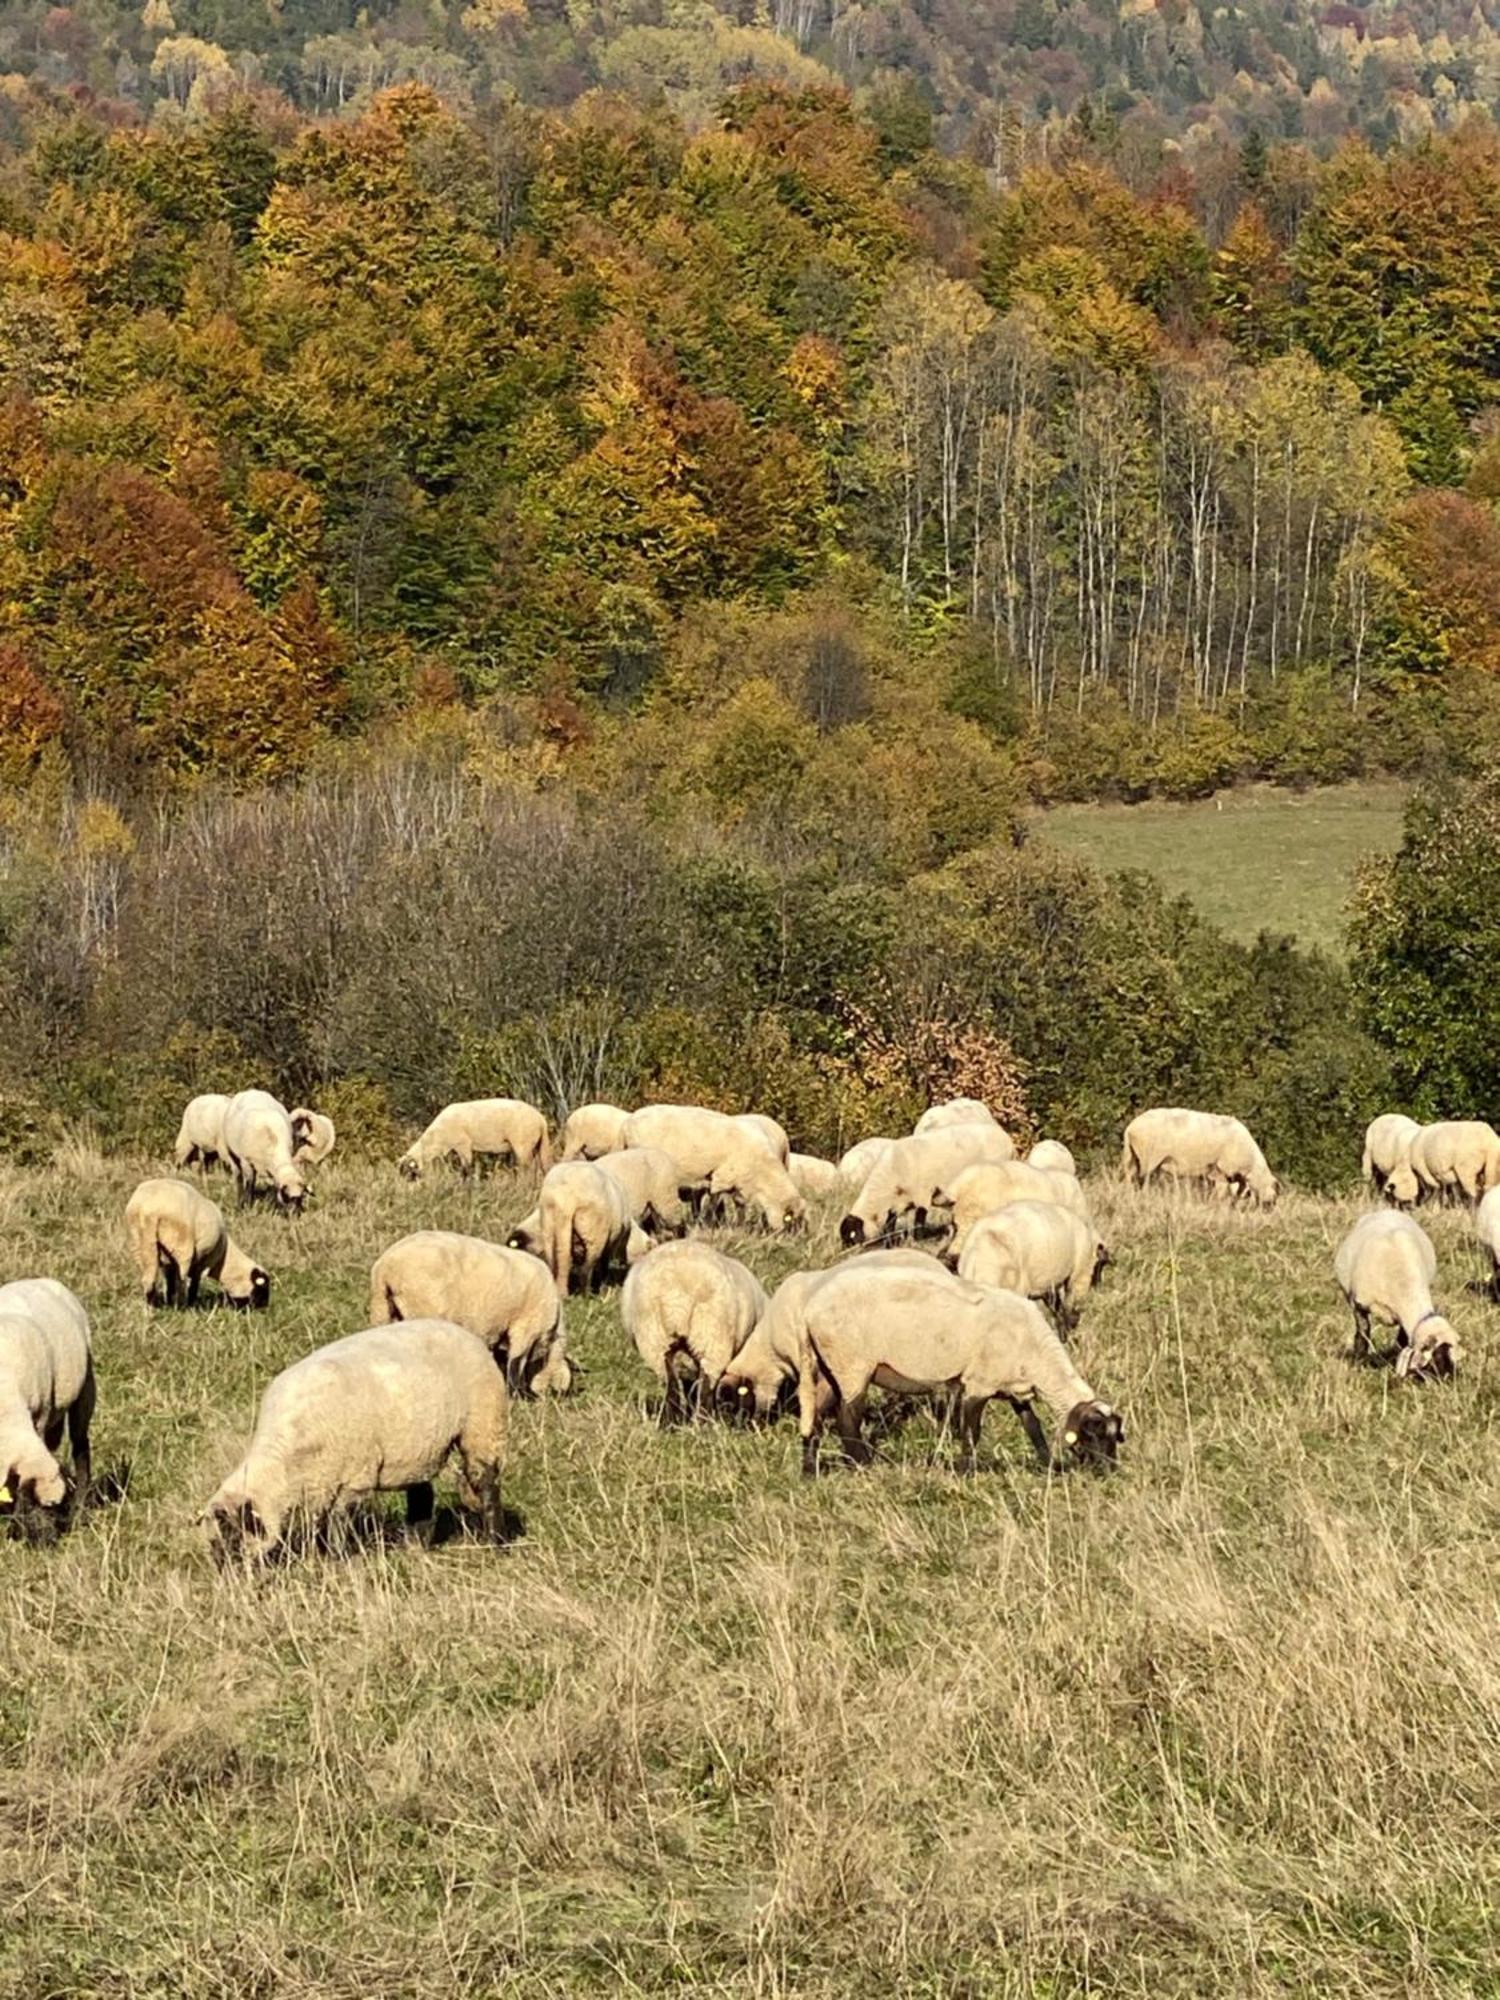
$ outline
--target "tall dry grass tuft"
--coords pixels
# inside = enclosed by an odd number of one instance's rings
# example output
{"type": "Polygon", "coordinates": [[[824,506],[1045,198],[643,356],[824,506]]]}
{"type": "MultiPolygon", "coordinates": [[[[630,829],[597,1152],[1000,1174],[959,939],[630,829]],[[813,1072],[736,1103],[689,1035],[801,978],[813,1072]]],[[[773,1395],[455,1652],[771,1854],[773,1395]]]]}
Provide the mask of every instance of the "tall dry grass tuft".
{"type": "MultiPolygon", "coordinates": [[[[203,1996],[537,1995],[683,1991],[742,1996],[1474,1994],[1492,1985],[1500,1710],[1491,1550],[1499,1467],[1489,1305],[1460,1215],[1435,1217],[1446,1298],[1473,1364],[1454,1387],[1411,1392],[1342,1358],[1349,1331],[1329,1263],[1354,1206],[1293,1197],[1266,1216],[1094,1184],[1116,1259],[1077,1336],[1082,1367],[1125,1411],[1130,1440],[1116,1478],[1040,1477],[1008,1412],[986,1419],[987,1471],[965,1482],[924,1415],[888,1435],[873,1469],[802,1484],[791,1430],[659,1432],[612,1296],[569,1309],[585,1386],[567,1402],[517,1408],[507,1494],[525,1530],[503,1553],[457,1538],[425,1557],[366,1530],[344,1556],[221,1578],[204,1555],[196,1514],[243,1438],[264,1381],[308,1347],[362,1324],[369,1263],[385,1242],[424,1223],[502,1236],[531,1194],[507,1176],[402,1184],[392,1168],[328,1166],[304,1218],[250,1210],[234,1226],[279,1282],[271,1313],[149,1315],[138,1299],[117,1218],[143,1162],[97,1161],[81,1150],[65,1173],[0,1176],[9,1272],[50,1271],[79,1287],[95,1314],[101,1383],[98,1457],[132,1468],[124,1501],[94,1511],[53,1556],[0,1543],[0,1993],[203,1996]]],[[[767,1280],[836,1252],[836,1204],[804,1245],[724,1234],[767,1280]]]]}

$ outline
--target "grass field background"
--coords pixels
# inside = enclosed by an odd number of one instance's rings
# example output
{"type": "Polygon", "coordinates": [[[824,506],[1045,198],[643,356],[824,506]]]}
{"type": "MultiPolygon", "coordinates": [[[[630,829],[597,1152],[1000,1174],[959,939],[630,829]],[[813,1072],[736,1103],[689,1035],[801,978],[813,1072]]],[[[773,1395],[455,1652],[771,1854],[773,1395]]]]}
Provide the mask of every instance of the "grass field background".
{"type": "MultiPolygon", "coordinates": [[[[93,1311],[101,1388],[95,1464],[131,1463],[126,1499],[91,1513],[57,1552],[0,1543],[0,1994],[126,1996],[704,1994],[771,1996],[1466,1994],[1493,1990],[1500,1845],[1500,1657],[1495,1616],[1496,1322],[1462,1215],[1436,1217],[1443,1288],[1470,1360],[1454,1386],[1413,1391],[1340,1358],[1350,1330],[1330,1277],[1332,1247],[1358,1208],[1293,1196],[1268,1217],[1129,1194],[1107,1178],[1091,1189],[1117,1258],[1076,1339],[1084,1373],[1125,1412],[1129,1439],[1114,1478],[1039,1475],[1009,1411],[988,1413],[983,1473],[962,1481],[925,1416],[896,1434],[873,1469],[800,1482],[794,1429],[657,1431],[653,1387],[622,1340],[615,1294],[570,1310],[579,1393],[514,1411],[506,1496],[525,1529],[503,1552],[459,1539],[425,1555],[372,1535],[358,1552],[247,1576],[215,1573],[196,1516],[248,1433],[258,1392],[281,1365],[365,1321],[369,1262],[409,1227],[439,1224],[500,1237],[531,1195],[511,1178],[404,1185],[390,1168],[330,1164],[304,1219],[251,1213],[236,1228],[278,1281],[269,1313],[149,1314],[137,1297],[119,1215],[140,1168],[70,1148],[51,1174],[0,1173],[7,1275],[48,1271],[75,1285],[93,1311]]],[[[724,1236],[767,1279],[836,1254],[836,1205],[799,1245],[724,1236]]]]}
{"type": "Polygon", "coordinates": [[[1266,929],[1341,956],[1347,901],[1357,863],[1369,853],[1393,850],[1398,843],[1406,787],[1386,781],[1314,789],[1301,793],[1268,786],[1244,786],[1204,801],[1058,807],[1040,815],[1034,825],[1039,836],[1106,869],[1140,869],[1157,877],[1168,891],[1188,896],[1207,917],[1234,936],[1249,940],[1266,929]]]}

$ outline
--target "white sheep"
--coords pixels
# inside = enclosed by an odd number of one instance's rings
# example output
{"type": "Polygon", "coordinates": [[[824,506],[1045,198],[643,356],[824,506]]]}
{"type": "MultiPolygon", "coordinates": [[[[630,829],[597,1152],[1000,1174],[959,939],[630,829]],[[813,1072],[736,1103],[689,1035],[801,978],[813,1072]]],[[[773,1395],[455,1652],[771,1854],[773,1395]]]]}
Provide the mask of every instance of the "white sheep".
{"type": "Polygon", "coordinates": [[[1261,1206],[1274,1206],[1279,1190],[1262,1152],[1246,1126],[1236,1118],[1184,1108],[1156,1108],[1138,1115],[1125,1130],[1121,1163],[1134,1185],[1142,1186],[1157,1176],[1202,1184],[1213,1191],[1252,1196],[1261,1206]]]}
{"type": "Polygon", "coordinates": [[[876,1164],[896,1141],[888,1137],[876,1135],[860,1141],[845,1151],[838,1163],[838,1173],[841,1184],[855,1191],[861,1187],[876,1164]]]}
{"type": "Polygon", "coordinates": [[[1112,1462],[1124,1435],[1120,1417],[1076,1370],[1068,1351],[1033,1303],[1014,1294],[969,1285],[935,1265],[872,1268],[863,1257],[836,1269],[806,1291],[793,1311],[800,1356],[798,1398],[804,1475],[816,1472],[819,1432],[831,1413],[849,1459],[865,1464],[871,1451],[860,1430],[865,1403],[871,1385],[910,1395],[950,1396],[956,1389],[963,1469],[974,1470],[983,1408],[997,1396],[1012,1402],[1043,1465],[1053,1466],[1054,1452],[1032,1404],[1038,1396],[1061,1419],[1063,1442],[1078,1459],[1097,1466],[1112,1462]]]}
{"type": "Polygon", "coordinates": [[[1356,1358],[1367,1359],[1371,1350],[1370,1327],[1372,1318],[1396,1327],[1396,1374],[1417,1379],[1454,1373],[1462,1353],[1453,1327],[1434,1307],[1431,1289],[1436,1276],[1436,1255],[1428,1235],[1410,1215],[1388,1209],[1364,1215],[1347,1234],[1335,1254],[1335,1274],[1355,1317],[1353,1352],[1356,1358]]]}
{"type": "Polygon", "coordinates": [[[147,1305],[195,1307],[203,1278],[215,1279],[231,1304],[237,1307],[262,1309],[270,1303],[271,1279],[265,1270],[231,1240],[221,1209],[187,1181],[158,1176],[139,1183],[126,1204],[125,1219],[147,1305]]]}
{"type": "Polygon", "coordinates": [[[971,1123],[952,1126],[894,1142],[873,1166],[840,1225],[841,1240],[849,1247],[889,1238],[900,1227],[909,1226],[916,1235],[948,1227],[953,1184],[964,1168],[978,1161],[1012,1159],[1015,1147],[1000,1126],[971,1123]]]}
{"type": "Polygon", "coordinates": [[[19,1526],[34,1542],[55,1542],[69,1506],[79,1509],[87,1500],[91,1472],[90,1429],[96,1398],[88,1316],[77,1296],[53,1279],[15,1280],[0,1287],[0,1491],[9,1491],[19,1526]],[[64,1476],[58,1456],[66,1428],[71,1456],[71,1479],[64,1476]]]}
{"type": "Polygon", "coordinates": [[[289,1113],[269,1092],[256,1089],[240,1092],[229,1100],[223,1119],[224,1153],[238,1179],[242,1200],[252,1200],[260,1191],[273,1189],[281,1206],[300,1211],[306,1199],[306,1182],[295,1160],[295,1142],[289,1113]]]}
{"type": "Polygon", "coordinates": [[[558,1156],[561,1162],[576,1160],[594,1160],[617,1149],[621,1145],[620,1131],[629,1113],[620,1107],[601,1102],[582,1105],[569,1114],[562,1133],[558,1156]]]}
{"type": "Polygon", "coordinates": [[[697,1107],[652,1104],[631,1114],[621,1131],[624,1146],[661,1148],[675,1161],[684,1197],[695,1201],[731,1199],[757,1212],[768,1229],[778,1231],[797,1227],[805,1218],[806,1204],[786,1170],[771,1154],[762,1137],[722,1113],[697,1107]]]}
{"type": "Polygon", "coordinates": [[[593,1164],[619,1184],[625,1196],[633,1221],[645,1232],[658,1235],[680,1234],[686,1226],[686,1208],[679,1191],[677,1165],[661,1148],[636,1146],[623,1148],[604,1155],[593,1164]]]}
{"type": "Polygon", "coordinates": [[[562,1297],[574,1290],[595,1290],[651,1248],[649,1239],[638,1225],[623,1185],[605,1171],[606,1161],[560,1163],[549,1170],[542,1183],[536,1206],[509,1236],[510,1247],[533,1252],[546,1264],[562,1297]]]}
{"type": "Polygon", "coordinates": [[[947,1254],[956,1259],[965,1246],[971,1230],[980,1219],[1015,1201],[1047,1202],[1063,1207],[1087,1222],[1090,1218],[1089,1201],[1074,1174],[1036,1166],[1027,1161],[979,1161],[963,1169],[951,1183],[951,1211],[952,1237],[947,1254]]]}
{"type": "Polygon", "coordinates": [[[1411,1147],[1422,1128],[1418,1122],[1402,1114],[1389,1113],[1378,1116],[1367,1126],[1362,1159],[1362,1173],[1378,1192],[1404,1205],[1418,1199],[1420,1188],[1410,1160],[1411,1147]]]}
{"type": "Polygon", "coordinates": [[[440,1318],[465,1327],[485,1341],[504,1371],[512,1395],[565,1394],[572,1381],[563,1310],[551,1271],[540,1258],[527,1252],[449,1231],[425,1230],[409,1234],[383,1251],[371,1269],[370,1318],[372,1325],[440,1318]]]}
{"type": "Polygon", "coordinates": [[[406,1179],[418,1179],[427,1166],[451,1159],[464,1175],[471,1173],[477,1156],[497,1157],[517,1167],[545,1171],[553,1164],[546,1120],[536,1107],[516,1099],[495,1098],[455,1102],[441,1109],[398,1162],[399,1170],[406,1179]]]}
{"type": "Polygon", "coordinates": [[[1476,1238],[1491,1260],[1491,1296],[1500,1303],[1500,1186],[1486,1191],[1478,1205],[1474,1220],[1476,1238]]]}
{"type": "Polygon", "coordinates": [[[1417,1182],[1420,1200],[1461,1198],[1475,1204],[1486,1189],[1500,1184],[1500,1137],[1488,1123],[1479,1120],[1443,1121],[1422,1127],[1411,1142],[1407,1158],[1417,1182]]]}
{"type": "Polygon", "coordinates": [[[295,1517],[321,1527],[335,1511],[374,1493],[405,1489],[407,1529],[426,1546],[433,1530],[433,1482],[455,1449],[459,1456],[461,1498],[479,1514],[485,1534],[498,1541],[502,1530],[500,1497],[508,1403],[504,1377],[484,1342],[468,1329],[434,1318],[363,1330],[322,1347],[284,1370],[266,1387],[247,1452],[211,1498],[205,1513],[219,1561],[247,1554],[263,1558],[277,1548],[295,1517]]]}
{"type": "MultiPolygon", "coordinates": [[[[828,1269],[794,1272],[781,1282],[753,1329],[720,1379],[720,1396],[730,1403],[749,1404],[755,1415],[763,1419],[772,1416],[783,1397],[796,1389],[801,1357],[797,1316],[809,1287],[832,1274],[828,1269]]],[[[863,1253],[859,1267],[864,1270],[907,1267],[934,1269],[932,1258],[925,1251],[906,1248],[863,1253]]]]}
{"type": "Polygon", "coordinates": [[[767,1308],[768,1299],[760,1283],[743,1264],[698,1240],[661,1245],[630,1268],[621,1296],[622,1321],[641,1358],[665,1387],[660,1421],[666,1426],[688,1414],[690,1394],[698,1400],[717,1392],[722,1375],[767,1308]]]}
{"type": "Polygon", "coordinates": [[[975,1284],[1016,1293],[1048,1304],[1061,1331],[1075,1328],[1083,1304],[1109,1259],[1094,1227],[1074,1213],[1051,1202],[1019,1200],[979,1219],[970,1231],[956,1266],[960,1277],[975,1284]]]}
{"type": "Polygon", "coordinates": [[[791,1149],[788,1134],[779,1122],[765,1114],[751,1112],[732,1115],[732,1121],[742,1129],[759,1137],[773,1156],[785,1168],[789,1167],[791,1149]]]}
{"type": "Polygon", "coordinates": [[[336,1131],[332,1120],[325,1115],[305,1107],[296,1107],[290,1114],[296,1146],[294,1157],[301,1165],[320,1166],[330,1155],[336,1143],[336,1131]]]}
{"type": "Polygon", "coordinates": [[[788,1170],[795,1185],[804,1197],[818,1197],[838,1191],[842,1185],[840,1169],[834,1163],[813,1155],[793,1151],[789,1157],[788,1170]]]}
{"type": "Polygon", "coordinates": [[[177,1166],[197,1165],[210,1166],[224,1158],[223,1121],[230,1100],[227,1095],[214,1093],[195,1096],[185,1108],[174,1148],[174,1155],[177,1166]]]}
{"type": "Polygon", "coordinates": [[[1026,1164],[1047,1170],[1077,1176],[1076,1162],[1070,1149],[1064,1143],[1050,1139],[1043,1139],[1033,1146],[1026,1156],[1026,1164]]]}
{"type": "Polygon", "coordinates": [[[931,1106],[921,1114],[913,1129],[913,1136],[955,1125],[974,1123],[998,1123],[987,1105],[980,1100],[970,1097],[960,1097],[931,1106]]]}

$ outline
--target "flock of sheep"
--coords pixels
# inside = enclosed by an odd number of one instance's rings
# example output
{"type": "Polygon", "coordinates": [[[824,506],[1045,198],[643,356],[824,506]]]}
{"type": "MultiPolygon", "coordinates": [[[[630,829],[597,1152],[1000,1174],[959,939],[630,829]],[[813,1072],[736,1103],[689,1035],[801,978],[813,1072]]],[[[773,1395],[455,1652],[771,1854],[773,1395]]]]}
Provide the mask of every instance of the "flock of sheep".
{"type": "MultiPolygon", "coordinates": [[[[431,1540],[436,1475],[456,1455],[461,1498],[487,1535],[501,1534],[500,1487],[510,1398],[567,1391],[571,1383],[564,1301],[619,1278],[623,1327],[662,1386],[664,1424],[713,1402],[727,1414],[768,1419],[795,1401],[805,1474],[816,1471],[820,1434],[831,1422],[850,1461],[870,1458],[862,1423],[870,1388],[937,1401],[957,1434],[964,1469],[973,1470],[985,1406],[1008,1401],[1043,1464],[1112,1465],[1125,1435],[1119,1413],[1079,1374],[1066,1340],[1109,1258],[1067,1147],[1043,1140],[1024,1158],[984,1104],[964,1097],[928,1110],[909,1137],[865,1139],[836,1164],[793,1152],[776,1120],[675,1105],[581,1107],[566,1120],[555,1165],[544,1115],[516,1099],[448,1105],[400,1160],[406,1177],[450,1161],[466,1173],[486,1155],[540,1175],[536,1204],[504,1245],[440,1230],[421,1230],[384,1249],[371,1270],[369,1325],[290,1365],[265,1389],[248,1449],[208,1503],[206,1518],[217,1557],[270,1555],[298,1521],[318,1525],[367,1494],[404,1490],[409,1532],[431,1540]],[[750,1269],[689,1229],[732,1212],[781,1233],[804,1225],[807,1198],[846,1192],[839,1263],[789,1276],[769,1297],[750,1269]]],[[[87,1312],[67,1288],[46,1277],[0,1286],[0,1500],[33,1539],[52,1540],[87,1490],[94,1377],[87,1312]],[[66,1429],[72,1473],[58,1460],[66,1429]]],[[[1453,1373],[1461,1352],[1453,1329],[1432,1304],[1436,1257],[1426,1232],[1399,1206],[1365,1214],[1336,1251],[1336,1276],[1355,1314],[1355,1353],[1368,1355],[1372,1319],[1396,1328],[1396,1372],[1414,1380],[1453,1373]]],[[[222,1211],[192,1180],[156,1177],[135,1188],[124,1217],[148,1305],[193,1305],[206,1278],[238,1307],[268,1306],[271,1276],[231,1239],[222,1211]]],[[[190,1102],[175,1147],[178,1168],[228,1166],[247,1205],[260,1193],[295,1211],[336,1138],[327,1118],[253,1090],[190,1102]]],[[[1460,1197],[1476,1205],[1477,1229],[1500,1273],[1500,1135],[1477,1121],[1428,1125],[1387,1115],[1368,1128],[1363,1169],[1377,1192],[1396,1204],[1460,1197]]],[[[1236,1118],[1161,1108],[1134,1118],[1124,1135],[1123,1166],[1130,1182],[1181,1181],[1220,1198],[1274,1203],[1278,1186],[1254,1137],[1236,1118]]]]}

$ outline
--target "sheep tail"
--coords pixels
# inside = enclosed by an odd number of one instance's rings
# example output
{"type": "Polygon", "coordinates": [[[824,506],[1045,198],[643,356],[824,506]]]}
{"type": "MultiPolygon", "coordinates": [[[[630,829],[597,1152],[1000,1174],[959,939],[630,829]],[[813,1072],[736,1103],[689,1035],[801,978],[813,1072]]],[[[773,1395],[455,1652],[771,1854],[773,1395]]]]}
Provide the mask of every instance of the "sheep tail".
{"type": "Polygon", "coordinates": [[[554,1163],[554,1156],[548,1131],[544,1122],[534,1155],[534,1164],[543,1175],[549,1171],[554,1163]]]}

